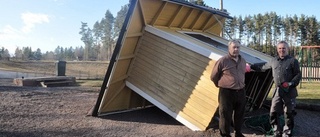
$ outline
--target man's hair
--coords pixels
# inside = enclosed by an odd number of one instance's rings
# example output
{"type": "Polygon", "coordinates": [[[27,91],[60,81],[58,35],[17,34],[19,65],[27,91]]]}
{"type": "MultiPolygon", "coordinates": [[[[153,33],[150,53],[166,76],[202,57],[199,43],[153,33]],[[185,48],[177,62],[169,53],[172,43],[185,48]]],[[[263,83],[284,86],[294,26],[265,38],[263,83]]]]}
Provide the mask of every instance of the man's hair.
{"type": "Polygon", "coordinates": [[[228,46],[232,44],[233,43],[239,43],[237,44],[241,45],[240,41],[236,39],[233,39],[228,42],[228,46]]]}
{"type": "Polygon", "coordinates": [[[279,41],[277,45],[282,44],[283,44],[288,48],[289,48],[289,44],[285,41],[280,41],[280,43],[279,41]]]}

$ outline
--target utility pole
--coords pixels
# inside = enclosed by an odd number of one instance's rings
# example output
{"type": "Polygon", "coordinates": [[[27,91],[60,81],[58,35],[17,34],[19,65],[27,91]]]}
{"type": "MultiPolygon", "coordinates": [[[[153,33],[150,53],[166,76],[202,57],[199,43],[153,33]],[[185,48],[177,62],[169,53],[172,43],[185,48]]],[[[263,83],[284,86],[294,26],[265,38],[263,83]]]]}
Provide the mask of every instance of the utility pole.
{"type": "MultiPolygon", "coordinates": [[[[222,26],[222,30],[220,35],[223,39],[224,37],[224,30],[225,32],[224,26],[222,26]]],[[[220,0],[220,10],[223,11],[223,0],[220,0]]],[[[220,24],[223,25],[225,24],[220,24]]]]}

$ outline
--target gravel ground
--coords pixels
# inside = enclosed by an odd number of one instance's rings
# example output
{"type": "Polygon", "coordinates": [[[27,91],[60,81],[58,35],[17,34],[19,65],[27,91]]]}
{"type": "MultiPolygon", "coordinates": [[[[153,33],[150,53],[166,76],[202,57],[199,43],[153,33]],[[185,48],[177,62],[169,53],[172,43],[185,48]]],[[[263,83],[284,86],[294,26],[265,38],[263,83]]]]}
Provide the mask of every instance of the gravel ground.
{"type": "MultiPolygon", "coordinates": [[[[52,87],[48,88],[36,87],[22,87],[14,86],[11,79],[0,79],[0,136],[3,137],[48,137],[57,137],[61,136],[65,137],[84,136],[92,137],[107,136],[183,136],[219,136],[216,122],[213,128],[203,132],[196,132],[192,131],[162,111],[155,107],[118,114],[111,115],[100,117],[87,116],[87,114],[94,104],[98,96],[99,88],[77,87],[52,87]]],[[[304,110],[299,109],[296,118],[296,123],[295,134],[298,136],[320,136],[320,112],[304,110]]],[[[263,133],[244,127],[244,134],[247,136],[264,136],[263,133]]]]}

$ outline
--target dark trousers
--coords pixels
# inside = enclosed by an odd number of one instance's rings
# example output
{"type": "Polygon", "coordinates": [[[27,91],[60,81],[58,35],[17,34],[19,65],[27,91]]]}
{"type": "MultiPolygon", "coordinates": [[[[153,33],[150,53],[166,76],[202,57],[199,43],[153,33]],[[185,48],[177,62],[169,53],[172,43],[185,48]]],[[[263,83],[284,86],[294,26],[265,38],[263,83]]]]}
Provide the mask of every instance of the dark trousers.
{"type": "Polygon", "coordinates": [[[232,121],[234,125],[234,129],[237,133],[241,133],[241,129],[243,122],[246,100],[246,95],[245,90],[237,90],[222,88],[220,88],[219,91],[218,102],[219,100],[219,126],[220,134],[223,136],[229,136],[230,134],[230,130],[232,121]]]}
{"type": "Polygon", "coordinates": [[[272,100],[272,102],[270,110],[270,123],[274,131],[276,131],[281,132],[282,130],[285,131],[289,132],[291,135],[291,130],[293,129],[294,125],[294,118],[292,112],[292,111],[294,108],[294,98],[292,98],[284,91],[280,89],[282,88],[277,87],[274,92],[272,100]],[[282,128],[282,126],[280,122],[280,118],[278,117],[283,114],[284,114],[285,122],[284,128],[282,128]]]}

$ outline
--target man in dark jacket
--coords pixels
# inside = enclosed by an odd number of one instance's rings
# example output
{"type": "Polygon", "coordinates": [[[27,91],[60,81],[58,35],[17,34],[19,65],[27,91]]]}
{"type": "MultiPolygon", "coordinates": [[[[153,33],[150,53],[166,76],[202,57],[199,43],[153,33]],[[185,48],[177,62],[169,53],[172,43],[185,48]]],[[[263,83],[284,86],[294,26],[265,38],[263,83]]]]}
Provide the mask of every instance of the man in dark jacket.
{"type": "Polygon", "coordinates": [[[294,126],[294,118],[292,113],[295,106],[295,99],[298,95],[296,87],[299,83],[301,79],[301,73],[298,61],[294,58],[288,55],[289,48],[288,43],[284,41],[280,41],[277,45],[278,56],[274,58],[269,62],[261,66],[251,65],[251,69],[258,71],[263,71],[272,68],[273,78],[275,86],[275,90],[272,97],[272,102],[270,110],[270,123],[273,129],[275,136],[292,136],[292,130],[294,126]],[[285,123],[284,127],[281,127],[279,118],[284,112],[285,123]]]}

